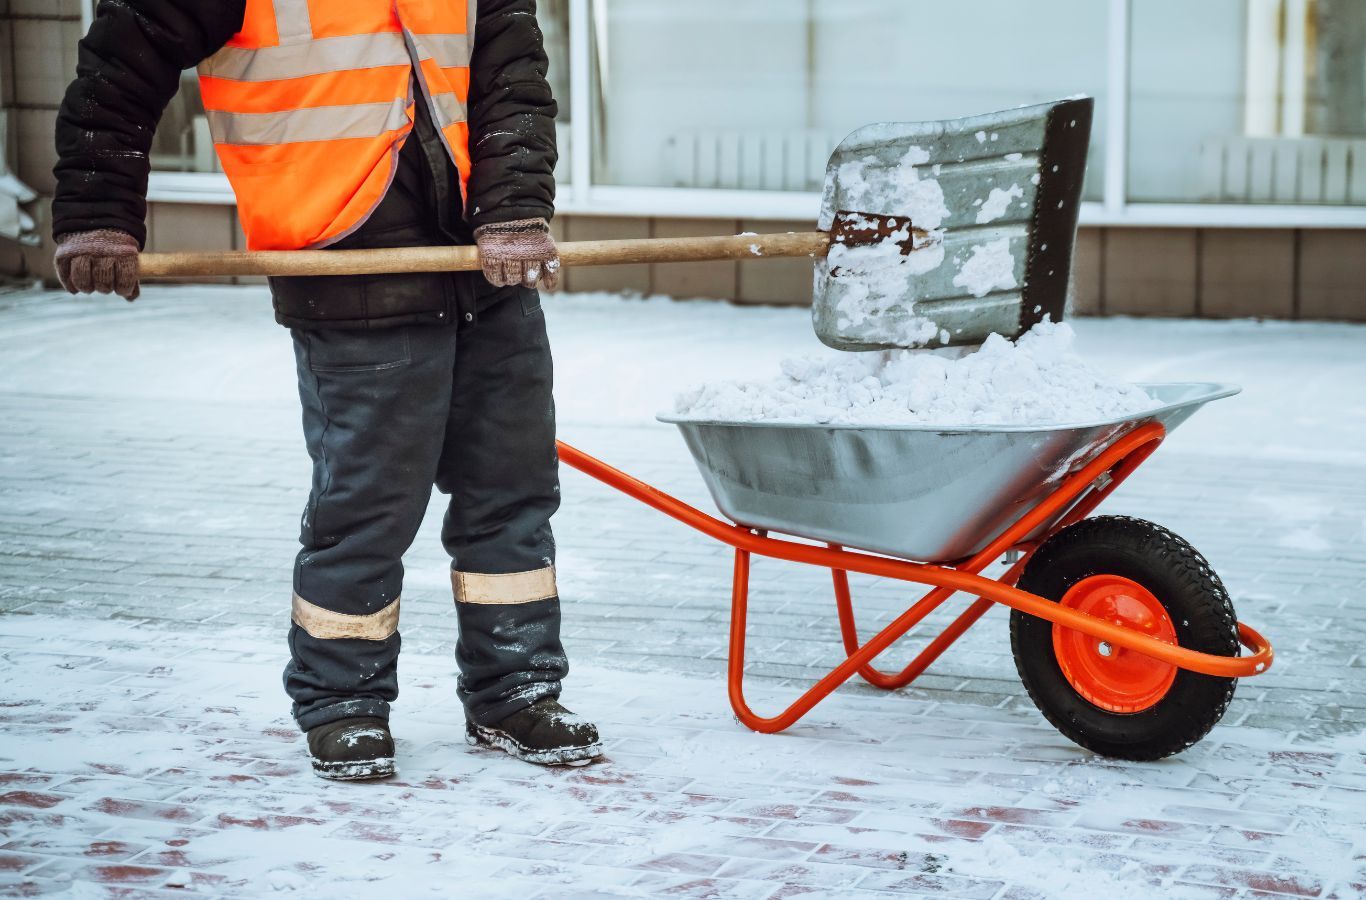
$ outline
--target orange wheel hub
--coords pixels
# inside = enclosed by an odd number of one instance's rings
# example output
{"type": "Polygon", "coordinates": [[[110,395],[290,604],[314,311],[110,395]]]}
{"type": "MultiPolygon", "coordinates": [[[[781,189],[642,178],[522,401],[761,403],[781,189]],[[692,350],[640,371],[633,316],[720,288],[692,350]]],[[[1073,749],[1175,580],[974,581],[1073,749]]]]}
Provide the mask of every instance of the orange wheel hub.
{"type": "MultiPolygon", "coordinates": [[[[1152,707],[1164,697],[1175,680],[1178,667],[1055,624],[1052,631],[1055,656],[1066,679],[1081,696],[1097,707],[1115,713],[1137,713],[1152,707]]],[[[1148,590],[1132,580],[1112,575],[1095,575],[1078,582],[1062,598],[1061,605],[1172,644],[1177,644],[1175,627],[1161,602],[1148,590]]]]}

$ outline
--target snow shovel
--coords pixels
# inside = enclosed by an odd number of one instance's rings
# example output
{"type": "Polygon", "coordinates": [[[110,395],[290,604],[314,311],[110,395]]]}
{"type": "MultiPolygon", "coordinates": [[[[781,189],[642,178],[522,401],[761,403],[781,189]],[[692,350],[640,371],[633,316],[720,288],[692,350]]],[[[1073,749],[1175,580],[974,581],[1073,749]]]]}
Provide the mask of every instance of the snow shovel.
{"type": "MultiPolygon", "coordinates": [[[[1014,339],[1045,318],[1059,320],[1064,316],[1080,197],[1089,140],[1093,100],[1081,98],[944,122],[878,124],[858,130],[839,146],[829,162],[818,232],[560,243],[561,264],[569,267],[810,256],[815,259],[813,318],[817,334],[827,345],[846,350],[979,344],[993,332],[1014,339]]],[[[479,270],[479,258],[474,246],[386,249],[142,254],[141,275],[147,279],[195,276],[295,276],[479,270]]]]}

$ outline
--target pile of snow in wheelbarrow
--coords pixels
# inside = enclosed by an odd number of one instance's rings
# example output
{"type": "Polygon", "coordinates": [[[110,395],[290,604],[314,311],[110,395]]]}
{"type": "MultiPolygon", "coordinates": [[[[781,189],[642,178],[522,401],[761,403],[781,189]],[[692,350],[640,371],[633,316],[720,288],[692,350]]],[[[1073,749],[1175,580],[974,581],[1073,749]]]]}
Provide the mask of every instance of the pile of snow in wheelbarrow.
{"type": "Polygon", "coordinates": [[[1044,322],[1014,342],[992,334],[979,349],[965,353],[962,349],[906,350],[840,354],[835,358],[792,359],[782,363],[780,377],[765,381],[709,383],[678,396],[675,412],[690,419],[729,422],[781,422],[880,426],[915,425],[1038,425],[1092,422],[1129,416],[1161,405],[1139,387],[1110,378],[1083,360],[1075,351],[1075,335],[1069,324],[1044,322]]]}

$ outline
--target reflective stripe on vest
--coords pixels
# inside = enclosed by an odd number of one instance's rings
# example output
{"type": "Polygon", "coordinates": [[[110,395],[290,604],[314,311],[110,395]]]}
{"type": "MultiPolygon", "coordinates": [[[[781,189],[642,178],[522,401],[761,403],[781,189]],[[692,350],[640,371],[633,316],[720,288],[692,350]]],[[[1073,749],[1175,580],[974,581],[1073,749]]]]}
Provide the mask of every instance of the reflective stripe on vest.
{"type": "Polygon", "coordinates": [[[251,249],[290,250],[329,245],[359,227],[379,203],[392,178],[398,149],[411,131],[411,103],[427,101],[461,179],[462,197],[466,197],[470,168],[468,116],[469,67],[473,49],[476,0],[248,0],[242,29],[225,47],[200,65],[200,82],[208,123],[222,166],[236,192],[241,220],[251,249]]]}
{"type": "Polygon", "coordinates": [[[404,127],[409,122],[406,101],[398,100],[389,103],[365,104],[297,109],[271,113],[232,113],[214,110],[206,111],[211,131],[219,143],[246,146],[262,146],[356,138],[375,138],[404,127]]]}
{"type": "Polygon", "coordinates": [[[277,34],[281,45],[312,40],[313,34],[310,11],[306,0],[275,0],[274,7],[277,34]]]}
{"type": "Polygon", "coordinates": [[[452,93],[435,95],[434,99],[439,127],[443,128],[449,125],[467,121],[467,108],[465,103],[452,93]]]}
{"type": "MultiPolygon", "coordinates": [[[[290,79],[343,71],[412,64],[401,33],[381,33],[321,39],[304,44],[285,45],[255,50],[227,47],[206,61],[200,69],[201,76],[237,81],[260,82],[290,79]]],[[[469,67],[472,51],[472,41],[470,35],[421,35],[423,50],[443,68],[469,67]]]]}

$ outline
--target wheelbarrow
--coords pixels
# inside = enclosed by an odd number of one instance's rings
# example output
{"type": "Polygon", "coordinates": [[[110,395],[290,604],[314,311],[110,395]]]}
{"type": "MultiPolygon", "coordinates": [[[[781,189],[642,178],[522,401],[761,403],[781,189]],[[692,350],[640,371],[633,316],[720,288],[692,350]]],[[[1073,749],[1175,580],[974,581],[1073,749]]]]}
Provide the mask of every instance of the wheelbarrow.
{"type": "Polygon", "coordinates": [[[878,688],[892,691],[912,683],[997,602],[1010,607],[1011,647],[1019,675],[1037,708],[1066,737],[1101,756],[1150,761],[1178,753],[1203,738],[1224,715],[1238,679],[1265,672],[1272,664],[1273,647],[1254,629],[1237,621],[1228,593],[1208,563],[1189,543],[1159,525],[1131,517],[1090,516],[1159,446],[1168,434],[1204,404],[1239,392],[1235,386],[1191,383],[1143,385],[1162,405],[1139,415],[1108,421],[1052,426],[885,427],[715,422],[660,416],[678,426],[718,507],[730,522],[713,517],[565,443],[558,444],[563,463],[735,549],[728,670],[729,698],[738,720],[753,730],[770,733],[786,730],[855,674],[878,688]],[[749,573],[755,555],[830,569],[845,658],[784,710],[773,716],[758,715],[744,698],[749,573]],[[851,571],[929,587],[929,591],[866,642],[859,636],[848,576],[851,571]],[[958,592],[977,598],[905,667],[892,673],[873,667],[877,658],[958,592]],[[995,580],[981,573],[1003,557],[1008,567],[995,580]]]}

